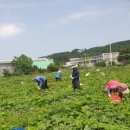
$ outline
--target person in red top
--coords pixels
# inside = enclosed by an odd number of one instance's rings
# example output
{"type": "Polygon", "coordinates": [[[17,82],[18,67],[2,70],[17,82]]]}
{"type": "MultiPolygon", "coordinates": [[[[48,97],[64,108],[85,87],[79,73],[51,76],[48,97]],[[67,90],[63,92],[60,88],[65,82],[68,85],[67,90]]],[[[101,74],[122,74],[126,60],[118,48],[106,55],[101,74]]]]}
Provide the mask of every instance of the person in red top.
{"type": "Polygon", "coordinates": [[[118,81],[114,80],[110,80],[107,84],[106,86],[106,90],[108,94],[109,97],[111,97],[111,93],[114,92],[115,93],[119,93],[119,95],[122,99],[123,95],[124,95],[130,92],[129,91],[129,90],[127,85],[118,81]]]}

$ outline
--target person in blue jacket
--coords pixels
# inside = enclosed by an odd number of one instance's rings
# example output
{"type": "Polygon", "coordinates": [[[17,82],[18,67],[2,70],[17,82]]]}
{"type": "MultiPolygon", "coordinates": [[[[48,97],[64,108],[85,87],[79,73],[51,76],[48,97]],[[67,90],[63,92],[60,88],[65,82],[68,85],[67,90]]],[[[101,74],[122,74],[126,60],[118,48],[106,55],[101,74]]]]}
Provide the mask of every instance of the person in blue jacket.
{"type": "Polygon", "coordinates": [[[38,83],[39,88],[37,89],[44,89],[48,88],[47,81],[46,77],[42,76],[35,76],[37,77],[33,78],[33,81],[38,83]]]}
{"type": "Polygon", "coordinates": [[[80,85],[79,76],[80,74],[78,70],[78,66],[76,65],[71,68],[73,69],[71,77],[72,81],[72,85],[73,89],[80,89],[80,85]]]}
{"type": "Polygon", "coordinates": [[[56,81],[61,81],[61,71],[59,69],[56,73],[55,71],[55,77],[56,81]]]}

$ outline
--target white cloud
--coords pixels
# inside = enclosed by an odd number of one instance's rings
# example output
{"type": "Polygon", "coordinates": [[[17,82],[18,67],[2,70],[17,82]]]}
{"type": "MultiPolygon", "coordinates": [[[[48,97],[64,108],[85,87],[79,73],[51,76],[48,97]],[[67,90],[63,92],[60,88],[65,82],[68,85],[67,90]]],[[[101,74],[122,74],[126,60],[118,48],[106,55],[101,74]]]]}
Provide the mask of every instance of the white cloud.
{"type": "Polygon", "coordinates": [[[0,38],[7,38],[15,36],[22,33],[23,31],[23,29],[21,25],[13,24],[0,24],[0,38]]]}
{"type": "Polygon", "coordinates": [[[97,13],[93,11],[79,11],[74,13],[73,13],[66,16],[58,20],[52,24],[47,26],[49,27],[47,28],[52,28],[60,26],[64,26],[72,23],[76,21],[78,21],[84,18],[86,18],[97,15],[97,13]]]}
{"type": "Polygon", "coordinates": [[[74,21],[77,21],[85,17],[87,17],[95,15],[97,13],[90,11],[83,11],[85,12],[81,11],[83,12],[76,12],[65,17],[59,20],[59,23],[62,25],[66,24],[65,25],[70,23],[74,21]]]}

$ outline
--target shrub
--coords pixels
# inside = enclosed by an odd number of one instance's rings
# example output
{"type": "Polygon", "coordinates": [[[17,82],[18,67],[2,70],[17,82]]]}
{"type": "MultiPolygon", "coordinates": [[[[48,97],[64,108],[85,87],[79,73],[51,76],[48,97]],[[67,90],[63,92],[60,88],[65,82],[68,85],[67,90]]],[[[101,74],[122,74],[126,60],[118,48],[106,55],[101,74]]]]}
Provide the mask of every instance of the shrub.
{"type": "Polygon", "coordinates": [[[11,75],[8,69],[3,69],[3,75],[6,76],[10,76],[11,75]]]}
{"type": "Polygon", "coordinates": [[[38,68],[38,67],[34,65],[32,68],[32,72],[35,73],[41,73],[39,74],[46,72],[46,69],[38,68]]]}
{"type": "Polygon", "coordinates": [[[96,62],[96,66],[106,66],[106,65],[105,61],[101,61],[97,63],[96,62]]]}
{"type": "Polygon", "coordinates": [[[49,64],[47,68],[48,73],[49,72],[53,72],[58,70],[58,66],[54,64],[49,64]]]}

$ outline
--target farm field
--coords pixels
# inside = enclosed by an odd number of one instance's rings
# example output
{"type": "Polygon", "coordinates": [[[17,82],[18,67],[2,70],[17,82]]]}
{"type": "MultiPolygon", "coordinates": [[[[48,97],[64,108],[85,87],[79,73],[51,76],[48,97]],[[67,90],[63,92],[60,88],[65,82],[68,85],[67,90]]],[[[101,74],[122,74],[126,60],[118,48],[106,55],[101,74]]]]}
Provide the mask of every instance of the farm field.
{"type": "Polygon", "coordinates": [[[104,90],[107,82],[112,79],[118,80],[125,83],[130,87],[130,66],[126,66],[122,67],[120,66],[118,67],[106,67],[102,68],[84,69],[83,68],[79,69],[80,73],[80,81],[83,85],[82,90],[73,90],[71,86],[71,82],[70,77],[71,73],[71,69],[62,70],[62,81],[57,83],[54,78],[54,73],[48,73],[40,74],[46,76],[48,80],[49,88],[48,90],[37,90],[37,83],[32,83],[32,78],[36,76],[37,74],[27,76],[23,76],[1,77],[0,80],[0,130],[8,130],[13,127],[15,128],[22,127],[26,130],[130,130],[130,94],[125,95],[121,103],[119,104],[112,104],[110,100],[104,90]],[[86,75],[87,73],[91,73],[87,76],[86,75]]]}

